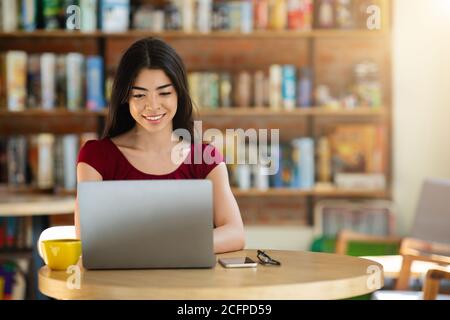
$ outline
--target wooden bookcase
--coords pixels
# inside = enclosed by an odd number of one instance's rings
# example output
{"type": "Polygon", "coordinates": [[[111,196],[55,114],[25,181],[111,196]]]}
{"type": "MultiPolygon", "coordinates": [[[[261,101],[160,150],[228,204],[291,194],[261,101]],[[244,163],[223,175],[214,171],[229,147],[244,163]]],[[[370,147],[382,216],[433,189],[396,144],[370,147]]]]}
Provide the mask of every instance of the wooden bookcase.
{"type": "MultiPolygon", "coordinates": [[[[233,189],[246,223],[313,225],[313,208],[316,201],[326,198],[368,198],[391,199],[391,129],[392,125],[391,72],[391,58],[390,1],[380,0],[382,4],[382,29],[377,31],[361,30],[315,30],[302,32],[292,31],[258,31],[248,34],[232,32],[191,33],[175,32],[152,33],[133,30],[123,33],[106,33],[99,31],[87,33],[64,31],[47,31],[0,33],[0,51],[15,50],[24,50],[30,53],[53,52],[59,53],[78,52],[88,55],[93,54],[104,56],[105,71],[117,65],[121,55],[130,44],[142,37],[157,36],[167,41],[182,57],[189,71],[223,70],[230,71],[266,69],[272,64],[292,64],[298,67],[308,65],[313,68],[315,84],[325,83],[335,90],[351,77],[351,65],[363,59],[369,57],[379,65],[383,96],[383,109],[329,110],[318,107],[275,112],[263,107],[234,108],[203,111],[199,117],[204,121],[203,128],[280,128],[281,141],[303,136],[317,137],[324,126],[333,123],[381,123],[387,131],[387,143],[384,150],[388,160],[386,176],[388,187],[384,190],[371,191],[326,189],[299,190],[293,189],[270,189],[266,191],[233,189]]],[[[48,132],[59,134],[101,131],[106,112],[92,112],[85,110],[73,112],[65,110],[62,106],[54,111],[28,110],[24,112],[9,112],[0,107],[0,135],[29,134],[48,132]]]]}

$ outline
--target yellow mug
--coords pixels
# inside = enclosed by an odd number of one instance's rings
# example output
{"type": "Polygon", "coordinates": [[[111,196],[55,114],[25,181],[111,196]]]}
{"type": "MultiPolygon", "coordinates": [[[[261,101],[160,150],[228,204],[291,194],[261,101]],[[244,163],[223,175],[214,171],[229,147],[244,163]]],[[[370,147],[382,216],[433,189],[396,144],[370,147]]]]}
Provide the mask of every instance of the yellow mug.
{"type": "Polygon", "coordinates": [[[76,265],[81,255],[81,241],[77,239],[57,239],[55,240],[46,240],[42,241],[42,250],[45,264],[49,266],[50,269],[55,270],[67,270],[68,267],[72,265],[76,265]]]}

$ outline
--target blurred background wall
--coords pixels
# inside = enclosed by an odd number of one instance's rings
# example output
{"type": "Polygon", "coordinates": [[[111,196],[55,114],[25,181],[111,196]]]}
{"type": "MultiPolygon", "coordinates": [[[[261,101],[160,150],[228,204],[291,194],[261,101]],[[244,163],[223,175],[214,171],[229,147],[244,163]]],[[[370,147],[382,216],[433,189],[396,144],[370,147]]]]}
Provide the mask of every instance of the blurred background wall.
{"type": "Polygon", "coordinates": [[[422,181],[427,177],[450,178],[450,0],[396,0],[393,4],[393,125],[394,132],[393,149],[393,194],[398,210],[397,218],[398,232],[403,235],[409,232],[413,219],[422,181]]]}

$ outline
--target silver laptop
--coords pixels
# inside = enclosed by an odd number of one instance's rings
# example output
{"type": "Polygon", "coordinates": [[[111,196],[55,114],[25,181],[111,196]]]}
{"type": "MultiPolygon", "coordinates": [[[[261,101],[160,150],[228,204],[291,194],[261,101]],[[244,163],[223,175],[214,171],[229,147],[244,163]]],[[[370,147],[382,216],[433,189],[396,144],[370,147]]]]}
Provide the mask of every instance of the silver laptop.
{"type": "Polygon", "coordinates": [[[125,181],[111,181],[79,182],[78,187],[78,196],[83,264],[86,269],[126,269],[161,268],[209,268],[214,266],[216,261],[213,249],[213,227],[212,182],[208,180],[129,180],[125,181]]]}

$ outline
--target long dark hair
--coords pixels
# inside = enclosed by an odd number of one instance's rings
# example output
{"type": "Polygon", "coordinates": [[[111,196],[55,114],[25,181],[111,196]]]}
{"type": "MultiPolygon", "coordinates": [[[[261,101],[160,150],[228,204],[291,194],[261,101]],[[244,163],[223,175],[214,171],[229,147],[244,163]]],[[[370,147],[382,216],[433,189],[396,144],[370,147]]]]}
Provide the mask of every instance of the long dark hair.
{"type": "Polygon", "coordinates": [[[173,130],[181,128],[188,130],[193,138],[193,105],[189,94],[186,70],[183,61],[174,49],[162,40],[154,37],[148,37],[140,40],[131,45],[124,54],[121,59],[115,76],[111,94],[111,100],[104,130],[103,137],[108,137],[112,138],[128,131],[134,127],[136,123],[130,112],[128,102],[132,86],[139,72],[143,69],[162,69],[171,81],[177,93],[178,101],[177,110],[173,120],[173,130]]]}

